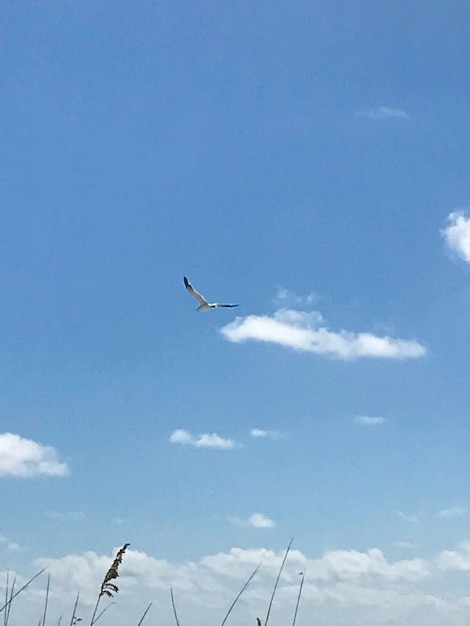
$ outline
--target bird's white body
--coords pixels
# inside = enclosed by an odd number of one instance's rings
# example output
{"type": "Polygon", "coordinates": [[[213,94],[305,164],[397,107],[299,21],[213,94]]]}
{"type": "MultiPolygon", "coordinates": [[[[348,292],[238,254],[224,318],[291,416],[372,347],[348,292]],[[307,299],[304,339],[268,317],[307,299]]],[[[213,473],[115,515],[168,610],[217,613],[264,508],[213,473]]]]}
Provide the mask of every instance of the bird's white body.
{"type": "Polygon", "coordinates": [[[197,299],[200,304],[197,310],[200,311],[207,311],[211,309],[218,308],[231,308],[239,306],[236,304],[209,303],[201,294],[196,291],[189,281],[185,275],[184,279],[184,283],[187,290],[191,295],[197,299]]]}

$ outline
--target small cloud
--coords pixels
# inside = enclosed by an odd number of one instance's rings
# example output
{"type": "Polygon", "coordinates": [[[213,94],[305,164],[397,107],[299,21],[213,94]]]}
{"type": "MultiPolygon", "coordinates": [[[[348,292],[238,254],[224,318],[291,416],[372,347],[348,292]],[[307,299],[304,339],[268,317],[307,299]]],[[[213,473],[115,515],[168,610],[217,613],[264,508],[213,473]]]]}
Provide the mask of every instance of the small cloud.
{"type": "Polygon", "coordinates": [[[283,433],[278,432],[278,431],[258,429],[259,428],[251,428],[250,431],[250,436],[254,438],[262,438],[279,439],[283,437],[283,433]]]}
{"type": "Polygon", "coordinates": [[[470,263],[470,218],[467,218],[462,211],[457,211],[449,214],[448,219],[448,226],[444,229],[441,232],[448,247],[462,259],[467,263],[470,263]]]}
{"type": "Polygon", "coordinates": [[[365,425],[372,425],[370,426],[379,425],[385,423],[385,418],[380,416],[372,416],[360,415],[355,417],[353,421],[358,424],[365,425]]]}
{"type": "Polygon", "coordinates": [[[393,107],[388,107],[383,106],[371,109],[363,113],[366,117],[378,120],[395,119],[409,119],[410,117],[405,111],[399,108],[393,107]]]}
{"type": "Polygon", "coordinates": [[[193,435],[189,432],[183,429],[177,429],[170,435],[169,442],[199,448],[203,448],[224,449],[226,450],[233,449],[237,445],[235,441],[221,437],[217,433],[207,434],[203,434],[196,436],[193,435]]]}
{"type": "Polygon", "coordinates": [[[127,520],[123,518],[117,517],[115,517],[111,519],[111,523],[115,524],[116,525],[122,525],[126,524],[127,520]]]}
{"type": "Polygon", "coordinates": [[[464,516],[468,513],[468,508],[457,505],[455,507],[447,509],[442,509],[436,513],[436,517],[443,518],[456,518],[464,516]]]}
{"type": "Polygon", "coordinates": [[[229,342],[242,343],[250,340],[281,345],[298,351],[307,352],[349,360],[364,358],[404,359],[422,357],[426,352],[426,348],[416,341],[375,335],[371,333],[354,333],[343,330],[333,331],[327,328],[320,313],[315,311],[311,312],[296,310],[281,309],[272,316],[262,315],[250,315],[246,317],[239,317],[222,328],[220,332],[229,342]]]}
{"type": "Polygon", "coordinates": [[[278,286],[276,289],[276,294],[274,299],[274,303],[278,306],[282,307],[307,306],[312,305],[318,301],[318,296],[313,292],[305,296],[299,296],[295,294],[287,289],[283,287],[278,286]]]}
{"type": "Polygon", "coordinates": [[[69,473],[67,464],[59,461],[58,454],[54,448],[43,445],[32,440],[23,438],[16,434],[8,433],[0,434],[0,476],[12,476],[24,478],[30,478],[41,475],[54,476],[65,476],[69,473]]]}
{"type": "Polygon", "coordinates": [[[272,528],[277,524],[273,520],[267,517],[260,513],[254,513],[249,517],[248,522],[251,526],[258,528],[272,528]]]}
{"type": "Polygon", "coordinates": [[[417,523],[419,521],[417,516],[412,514],[406,514],[403,512],[402,511],[398,511],[398,514],[400,518],[407,522],[413,523],[417,523]]]}
{"type": "Polygon", "coordinates": [[[273,520],[260,513],[254,513],[248,518],[244,520],[236,517],[230,517],[229,519],[232,523],[244,526],[251,526],[257,528],[272,528],[276,526],[276,522],[273,520]]]}

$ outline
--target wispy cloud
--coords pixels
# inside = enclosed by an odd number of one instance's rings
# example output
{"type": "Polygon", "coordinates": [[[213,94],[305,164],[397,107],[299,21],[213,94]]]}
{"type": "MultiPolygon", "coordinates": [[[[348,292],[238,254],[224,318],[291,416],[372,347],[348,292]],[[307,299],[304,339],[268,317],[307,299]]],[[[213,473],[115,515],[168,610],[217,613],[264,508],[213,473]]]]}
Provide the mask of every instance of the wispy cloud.
{"type": "Polygon", "coordinates": [[[407,522],[413,523],[417,523],[419,520],[417,516],[413,514],[407,514],[402,511],[398,511],[398,516],[402,519],[407,522]]]}
{"type": "Polygon", "coordinates": [[[177,429],[170,434],[169,442],[199,448],[209,448],[225,450],[232,449],[237,445],[235,441],[231,439],[224,438],[215,433],[210,434],[192,435],[189,431],[182,429],[177,429]]]}
{"type": "Polygon", "coordinates": [[[0,535],[0,545],[5,546],[8,550],[13,552],[22,551],[24,550],[24,547],[17,543],[13,541],[12,541],[5,536],[4,535],[0,535]]]}
{"type": "Polygon", "coordinates": [[[408,114],[402,109],[395,107],[380,106],[366,111],[362,113],[363,115],[377,120],[398,119],[404,120],[410,118],[409,114],[408,114]]]}
{"type": "Polygon", "coordinates": [[[250,436],[254,438],[261,438],[280,439],[286,436],[282,433],[277,431],[269,430],[265,430],[257,428],[251,428],[250,431],[250,436]]]}
{"type": "Polygon", "coordinates": [[[466,217],[463,211],[456,211],[449,214],[447,227],[441,231],[446,243],[449,248],[467,263],[470,263],[470,217],[466,217]]]}
{"type": "Polygon", "coordinates": [[[309,307],[319,300],[318,296],[313,292],[305,296],[300,296],[283,287],[277,286],[276,293],[274,300],[275,305],[284,308],[304,306],[309,307]]]}
{"type": "Polygon", "coordinates": [[[468,508],[457,505],[451,508],[441,510],[436,513],[436,517],[443,518],[456,518],[464,516],[468,513],[468,508]]]}
{"type": "Polygon", "coordinates": [[[372,416],[361,415],[354,417],[353,421],[358,424],[374,426],[383,424],[386,421],[384,417],[380,416],[372,416]]]}
{"type": "Polygon", "coordinates": [[[230,517],[229,519],[232,523],[245,526],[251,526],[257,528],[272,528],[276,526],[276,522],[261,513],[256,512],[246,519],[241,519],[237,517],[230,517]]]}
{"type": "Polygon", "coordinates": [[[24,478],[30,478],[41,475],[56,476],[64,476],[68,474],[68,467],[66,463],[59,461],[57,451],[52,447],[45,446],[32,440],[23,438],[16,434],[8,433],[0,434],[0,476],[12,476],[24,478]]]}
{"type": "Polygon", "coordinates": [[[395,542],[395,546],[405,549],[412,549],[419,548],[420,544],[417,543],[404,540],[400,540],[395,542]]]}
{"type": "Polygon", "coordinates": [[[371,333],[354,333],[343,330],[333,331],[327,328],[320,313],[315,311],[309,312],[297,310],[281,309],[272,316],[250,315],[246,317],[239,317],[221,329],[222,335],[230,342],[239,343],[251,340],[281,345],[295,350],[314,353],[349,360],[366,357],[392,359],[403,359],[421,357],[426,353],[425,347],[416,341],[375,335],[371,333]]]}

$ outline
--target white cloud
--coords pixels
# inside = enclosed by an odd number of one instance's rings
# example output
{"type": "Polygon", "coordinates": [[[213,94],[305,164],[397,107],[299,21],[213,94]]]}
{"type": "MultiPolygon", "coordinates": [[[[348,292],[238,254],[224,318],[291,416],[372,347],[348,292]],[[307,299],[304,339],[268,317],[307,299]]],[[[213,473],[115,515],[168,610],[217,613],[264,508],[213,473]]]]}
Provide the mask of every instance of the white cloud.
{"type": "Polygon", "coordinates": [[[409,119],[410,116],[403,110],[395,107],[390,107],[383,106],[368,110],[363,114],[369,117],[377,120],[396,119],[409,119]]]}
{"type": "Polygon", "coordinates": [[[449,214],[448,219],[448,226],[441,231],[446,243],[450,249],[454,252],[466,262],[470,264],[470,218],[467,218],[462,211],[457,211],[449,214]]]}
{"type": "Polygon", "coordinates": [[[16,434],[8,433],[0,434],[0,476],[12,476],[25,478],[29,478],[41,475],[56,476],[64,476],[68,474],[68,469],[67,464],[59,461],[57,451],[52,447],[45,446],[32,440],[23,438],[16,434]]]}
{"type": "Polygon", "coordinates": [[[447,570],[454,571],[466,571],[470,570],[470,543],[464,542],[458,545],[459,550],[451,551],[445,551],[441,552],[437,559],[437,563],[439,568],[445,571],[447,570]]]}
{"type": "Polygon", "coordinates": [[[207,434],[203,434],[195,436],[183,429],[176,429],[170,436],[169,441],[172,443],[177,443],[182,445],[186,445],[198,448],[202,448],[225,449],[225,450],[232,449],[237,445],[234,440],[221,437],[217,433],[207,434]]]}
{"type": "Polygon", "coordinates": [[[435,515],[440,518],[455,518],[465,516],[468,512],[468,508],[464,507],[458,505],[451,508],[439,510],[435,515]]]}
{"type": "Polygon", "coordinates": [[[283,438],[284,434],[277,431],[260,429],[256,428],[251,428],[250,431],[250,436],[254,438],[263,438],[278,439],[283,438]]]}
{"type": "Polygon", "coordinates": [[[256,528],[272,528],[277,524],[273,520],[260,513],[253,513],[248,519],[248,524],[256,528]]]}
{"type": "MultiPolygon", "coordinates": [[[[470,610],[464,603],[465,597],[452,592],[455,581],[446,579],[444,574],[432,562],[417,558],[392,561],[387,559],[381,550],[374,548],[366,551],[346,550],[329,551],[318,557],[310,557],[295,548],[291,550],[279,583],[272,614],[277,624],[291,621],[299,588],[299,571],[307,571],[299,613],[299,624],[307,624],[312,614],[318,623],[354,626],[373,626],[382,625],[407,626],[411,623],[424,623],[428,626],[457,626],[468,621],[470,610]]],[[[255,568],[261,563],[259,571],[229,617],[233,626],[247,625],[257,614],[263,619],[284,553],[283,549],[277,552],[264,548],[245,549],[233,548],[228,551],[205,556],[198,560],[178,563],[156,558],[145,553],[129,549],[120,567],[118,604],[105,613],[100,621],[105,626],[117,623],[136,623],[149,601],[154,603],[148,618],[158,618],[161,623],[171,623],[172,614],[168,588],[173,588],[180,619],[189,618],[194,626],[220,622],[241,587],[255,568]]],[[[115,554],[116,549],[105,557],[92,552],[55,559],[42,559],[35,564],[35,568],[46,567],[53,577],[48,611],[53,624],[62,613],[69,613],[77,590],[81,591],[78,613],[86,623],[89,619],[100,583],[115,554]]],[[[25,593],[24,600],[15,606],[15,616],[19,623],[31,623],[33,616],[41,613],[44,595],[25,593]]]]}
{"type": "Polygon", "coordinates": [[[380,425],[384,423],[386,421],[384,417],[378,416],[372,416],[360,415],[355,417],[353,421],[358,424],[365,425],[380,425]]]}
{"type": "Polygon", "coordinates": [[[317,312],[310,312],[283,309],[276,312],[273,317],[252,315],[245,317],[239,317],[221,329],[221,333],[228,341],[238,343],[250,340],[278,344],[295,350],[337,357],[344,360],[365,357],[400,359],[421,357],[426,353],[426,349],[419,343],[412,340],[396,339],[386,336],[382,337],[369,333],[355,333],[342,330],[338,331],[331,331],[324,324],[321,314],[317,312]]]}
{"type": "MultiPolygon", "coordinates": [[[[461,626],[470,620],[470,599],[464,595],[470,562],[470,545],[463,544],[454,551],[444,551],[434,560],[415,558],[388,560],[380,549],[328,551],[321,556],[311,557],[296,549],[291,550],[281,577],[272,612],[273,622],[291,623],[299,588],[299,571],[307,572],[298,617],[299,626],[309,623],[314,614],[316,623],[343,626],[408,626],[413,623],[429,626],[461,626]]],[[[102,626],[112,626],[117,623],[136,623],[149,603],[154,602],[148,619],[170,625],[173,618],[168,588],[173,587],[179,616],[195,626],[220,622],[247,578],[261,562],[261,567],[229,617],[231,626],[247,626],[255,615],[264,618],[274,582],[284,555],[284,550],[274,551],[265,548],[233,549],[208,555],[194,561],[174,562],[153,557],[144,552],[128,549],[119,570],[117,603],[99,619],[102,626]]],[[[116,553],[116,548],[107,555],[99,555],[94,552],[67,555],[61,558],[44,558],[34,563],[34,572],[45,566],[51,573],[52,580],[48,611],[51,623],[56,623],[61,614],[70,614],[78,588],[81,592],[78,613],[85,623],[89,621],[100,584],[116,553]]],[[[44,575],[20,596],[14,607],[14,617],[17,624],[35,623],[43,608],[45,579],[44,575]]],[[[4,588],[6,572],[0,572],[0,591],[4,588]]],[[[17,583],[18,587],[26,581],[19,576],[17,583]]]]}
{"type": "Polygon", "coordinates": [[[228,519],[233,523],[242,526],[251,526],[257,528],[272,528],[277,525],[275,521],[262,514],[257,512],[252,514],[251,516],[246,519],[242,519],[238,517],[229,517],[228,519]]]}

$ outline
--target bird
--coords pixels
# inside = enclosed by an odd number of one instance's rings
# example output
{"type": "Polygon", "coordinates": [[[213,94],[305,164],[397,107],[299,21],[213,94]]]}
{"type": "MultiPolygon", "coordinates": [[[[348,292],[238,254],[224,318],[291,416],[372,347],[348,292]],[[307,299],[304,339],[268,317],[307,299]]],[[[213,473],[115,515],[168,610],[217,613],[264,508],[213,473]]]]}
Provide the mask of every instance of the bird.
{"type": "Polygon", "coordinates": [[[216,308],[231,308],[239,306],[238,304],[209,303],[201,294],[197,292],[191,284],[186,276],[184,276],[184,284],[187,290],[191,295],[197,299],[200,304],[197,310],[200,311],[205,311],[216,308]]]}

